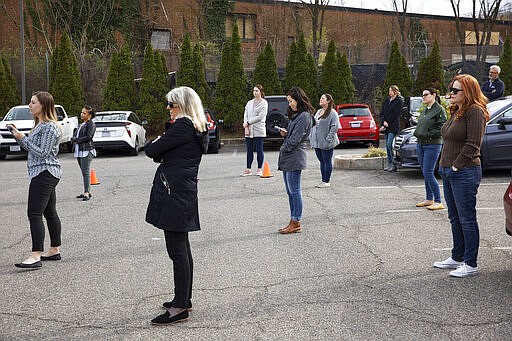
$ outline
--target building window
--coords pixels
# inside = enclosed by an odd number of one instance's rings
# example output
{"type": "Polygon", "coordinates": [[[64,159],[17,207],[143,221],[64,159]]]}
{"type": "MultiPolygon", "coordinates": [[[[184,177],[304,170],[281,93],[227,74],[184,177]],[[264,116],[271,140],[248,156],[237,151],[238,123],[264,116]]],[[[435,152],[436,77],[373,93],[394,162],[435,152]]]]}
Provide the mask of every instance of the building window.
{"type": "Polygon", "coordinates": [[[232,29],[235,22],[238,27],[239,35],[242,40],[255,40],[256,38],[255,31],[256,33],[256,15],[250,14],[233,14],[228,16],[226,20],[226,37],[232,37],[232,29]]]}
{"type": "Polygon", "coordinates": [[[153,49],[160,50],[170,50],[170,31],[166,30],[155,30],[152,32],[151,39],[151,44],[153,49]]]}

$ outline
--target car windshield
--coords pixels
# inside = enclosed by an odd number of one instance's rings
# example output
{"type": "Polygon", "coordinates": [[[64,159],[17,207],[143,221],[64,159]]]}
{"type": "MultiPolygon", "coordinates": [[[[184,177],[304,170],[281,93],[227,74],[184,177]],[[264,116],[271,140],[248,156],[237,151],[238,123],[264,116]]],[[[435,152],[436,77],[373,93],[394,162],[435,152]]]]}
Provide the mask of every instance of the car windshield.
{"type": "Polygon", "coordinates": [[[112,113],[110,114],[97,114],[93,121],[122,121],[127,120],[127,115],[124,113],[112,113]]]}
{"type": "Polygon", "coordinates": [[[410,100],[410,111],[413,112],[419,112],[419,109],[423,102],[421,97],[411,97],[410,100]]]}
{"type": "Polygon", "coordinates": [[[4,119],[4,121],[25,120],[32,120],[33,118],[29,110],[29,108],[12,108],[7,114],[4,119]]]}
{"type": "Polygon", "coordinates": [[[370,113],[367,108],[362,107],[360,108],[341,108],[338,113],[340,117],[353,117],[370,116],[370,113]]]}
{"type": "Polygon", "coordinates": [[[266,98],[266,99],[268,103],[268,112],[277,111],[285,113],[287,112],[288,104],[286,98],[266,98]]]}

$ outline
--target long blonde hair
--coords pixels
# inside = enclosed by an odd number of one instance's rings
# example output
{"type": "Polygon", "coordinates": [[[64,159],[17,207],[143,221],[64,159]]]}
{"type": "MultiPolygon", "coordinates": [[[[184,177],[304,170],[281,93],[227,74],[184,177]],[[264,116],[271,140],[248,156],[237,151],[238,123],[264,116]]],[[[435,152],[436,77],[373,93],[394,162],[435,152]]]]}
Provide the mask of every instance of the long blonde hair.
{"type": "Polygon", "coordinates": [[[35,122],[34,127],[41,123],[46,122],[52,122],[57,123],[58,120],[55,109],[55,104],[53,96],[49,93],[44,91],[38,91],[33,94],[38,100],[42,107],[41,115],[38,117],[34,116],[34,120],[35,122]]]}
{"type": "Polygon", "coordinates": [[[177,117],[187,117],[192,121],[194,126],[197,131],[202,132],[206,131],[207,127],[206,124],[207,124],[203,106],[200,98],[194,90],[189,87],[183,86],[172,89],[166,96],[168,101],[177,104],[181,111],[180,115],[177,117]]]}

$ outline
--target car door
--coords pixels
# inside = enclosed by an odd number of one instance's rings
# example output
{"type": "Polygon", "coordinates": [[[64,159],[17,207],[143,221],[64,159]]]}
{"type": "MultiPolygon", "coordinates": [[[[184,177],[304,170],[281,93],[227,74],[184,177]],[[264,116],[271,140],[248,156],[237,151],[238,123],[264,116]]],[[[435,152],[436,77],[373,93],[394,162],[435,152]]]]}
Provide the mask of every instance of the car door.
{"type": "Polygon", "coordinates": [[[500,169],[512,168],[512,124],[499,124],[500,119],[505,118],[512,119],[512,107],[509,107],[502,112],[491,119],[487,124],[481,151],[485,169],[486,168],[502,168],[500,169]]]}
{"type": "Polygon", "coordinates": [[[130,112],[129,120],[135,124],[136,128],[136,135],[138,136],[139,144],[140,146],[144,146],[146,141],[146,133],[141,121],[136,114],[132,112],[131,114],[130,112]]]}

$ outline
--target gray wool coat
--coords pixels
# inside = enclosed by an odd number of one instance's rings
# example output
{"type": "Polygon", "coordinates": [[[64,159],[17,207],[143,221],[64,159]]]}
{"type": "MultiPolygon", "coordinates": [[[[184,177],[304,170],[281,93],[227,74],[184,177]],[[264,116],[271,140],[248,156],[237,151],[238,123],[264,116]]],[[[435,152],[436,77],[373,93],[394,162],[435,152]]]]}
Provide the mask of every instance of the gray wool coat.
{"type": "Polygon", "coordinates": [[[339,127],[339,120],[338,115],[335,110],[332,110],[326,118],[320,118],[321,109],[315,115],[316,125],[311,128],[311,132],[310,141],[311,147],[324,150],[329,150],[334,148],[339,144],[339,140],[337,134],[339,127]]]}
{"type": "Polygon", "coordinates": [[[310,113],[306,112],[296,113],[291,119],[287,128],[288,133],[281,146],[278,161],[278,169],[282,171],[293,171],[306,169],[307,164],[306,163],[307,157],[306,150],[311,130],[313,118],[310,113]]]}

